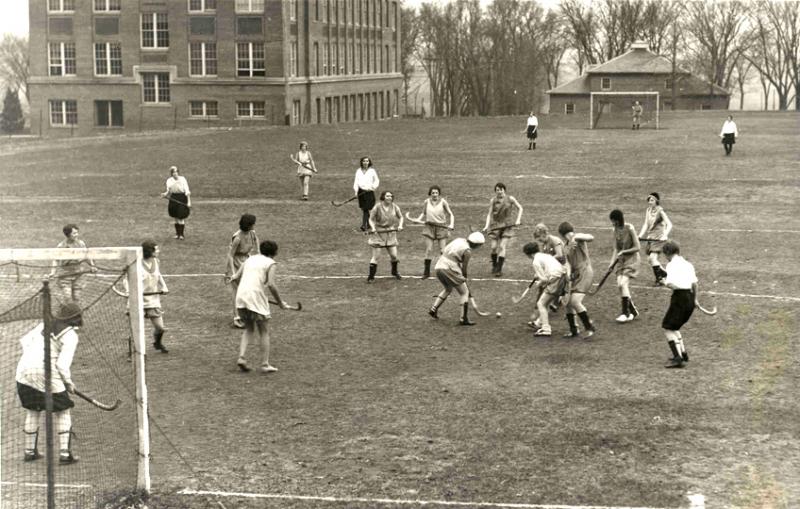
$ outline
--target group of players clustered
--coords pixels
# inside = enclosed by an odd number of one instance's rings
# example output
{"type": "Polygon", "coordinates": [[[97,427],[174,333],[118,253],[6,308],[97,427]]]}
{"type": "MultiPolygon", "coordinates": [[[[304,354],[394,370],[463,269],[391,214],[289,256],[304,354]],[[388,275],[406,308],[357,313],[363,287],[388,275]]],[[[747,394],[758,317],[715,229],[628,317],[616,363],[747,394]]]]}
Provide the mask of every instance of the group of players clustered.
{"type": "MultiPolygon", "coordinates": [[[[363,157],[354,177],[353,197],[334,206],[357,200],[362,213],[360,230],[366,234],[372,251],[367,282],[375,282],[378,257],[384,249],[389,253],[392,276],[399,280],[397,232],[403,229],[405,220],[421,226],[426,248],[422,279],[435,276],[443,286],[427,313],[438,321],[440,308],[455,289],[461,310],[459,325],[474,326],[469,317],[470,304],[479,312],[467,286],[468,269],[473,253],[489,240],[493,276],[502,276],[507,246],[521,224],[523,208],[502,183],[496,183],[483,230],[471,232],[466,238],[450,239],[455,217],[439,186],[431,185],[421,213],[415,218],[401,212],[390,191],[382,191],[376,200],[379,177],[369,157],[363,157]],[[436,264],[431,266],[438,249],[436,264]]],[[[618,208],[608,214],[614,233],[614,253],[600,285],[614,272],[621,299],[621,310],[615,321],[626,324],[640,315],[630,293],[630,279],[637,276],[642,240],[657,284],[673,291],[662,324],[672,356],[666,368],[683,368],[689,359],[680,330],[697,307],[708,313],[697,301],[697,279],[693,265],[681,256],[678,243],[668,238],[673,225],[660,203],[659,192],[648,194],[644,222],[638,234],[618,208]],[[662,267],[660,257],[662,253],[668,263],[662,267]]],[[[536,308],[528,324],[537,338],[552,336],[549,314],[564,306],[569,330],[564,337],[590,339],[597,331],[582,301],[593,285],[594,275],[587,245],[595,239],[591,234],[576,232],[568,221],[557,227],[558,235],[551,234],[545,224],[537,224],[533,230],[534,241],[524,244],[523,253],[532,260],[533,279],[516,303],[532,289],[537,292],[536,308]],[[582,337],[575,316],[584,328],[582,337]]],[[[259,241],[253,229],[256,217],[244,213],[231,240],[225,279],[233,286],[233,326],[243,329],[237,365],[242,372],[251,372],[245,356],[249,343],[259,343],[261,356],[260,371],[268,374],[278,370],[269,363],[270,343],[269,330],[270,302],[284,309],[300,309],[283,300],[276,285],[275,262],[278,246],[273,240],[259,241]]],[[[55,427],[59,435],[59,464],[66,465],[78,461],[71,448],[72,428],[70,410],[74,405],[68,395],[76,392],[70,370],[82,321],[80,301],[82,261],[60,262],[52,268],[60,289],[68,298],[54,317],[52,347],[55,375],[51,381],[55,427]]],[[[26,409],[24,461],[34,461],[42,457],[37,448],[40,414],[45,408],[43,323],[21,338],[23,353],[17,366],[17,390],[22,406],[26,409]]],[[[154,240],[142,242],[143,257],[141,265],[144,316],[153,324],[153,347],[163,353],[169,353],[162,340],[165,331],[160,296],[168,292],[158,261],[159,247],[154,240]]],[[[187,179],[172,165],[163,196],[168,200],[168,214],[174,219],[175,239],[184,240],[186,220],[191,212],[191,194],[187,179]]],[[[307,143],[302,141],[297,152],[289,157],[296,164],[304,201],[308,199],[310,177],[318,172],[307,143]]],[[[62,229],[66,238],[56,247],[86,249],[77,225],[69,224],[62,229]]],[[[720,132],[726,156],[730,155],[739,130],[729,115],[720,132]]],[[[535,150],[539,120],[531,112],[525,129],[529,150],[535,150]]],[[[632,129],[638,129],[642,110],[639,104],[634,104],[632,129]]]]}

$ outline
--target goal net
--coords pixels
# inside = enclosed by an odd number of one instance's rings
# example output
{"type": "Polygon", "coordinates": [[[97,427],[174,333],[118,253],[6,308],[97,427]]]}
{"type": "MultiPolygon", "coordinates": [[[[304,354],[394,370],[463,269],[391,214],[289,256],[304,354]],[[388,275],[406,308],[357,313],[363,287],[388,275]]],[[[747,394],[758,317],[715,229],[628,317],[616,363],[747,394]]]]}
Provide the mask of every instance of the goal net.
{"type": "Polygon", "coordinates": [[[0,507],[5,509],[52,508],[94,508],[123,494],[149,491],[149,438],[146,389],[144,382],[144,342],[139,276],[141,248],[97,248],[89,249],[0,249],[0,507]],[[64,409],[64,366],[66,362],[72,383],[79,392],[95,401],[95,405],[76,394],[66,394],[74,406],[64,409]],[[76,330],[78,339],[70,365],[62,352],[69,352],[75,341],[71,331],[64,328],[67,321],[74,325],[74,316],[79,308],[82,322],[76,330]],[[125,278],[132,289],[129,299],[111,290],[125,278]],[[65,461],[64,452],[69,451],[76,462],[65,461]],[[64,316],[71,304],[71,316],[64,316]]]}
{"type": "Polygon", "coordinates": [[[634,107],[637,101],[641,107],[641,113],[639,117],[639,127],[646,129],[659,129],[660,97],[658,92],[591,92],[590,97],[590,128],[595,129],[601,128],[614,129],[626,128],[631,129],[634,123],[634,107]]]}

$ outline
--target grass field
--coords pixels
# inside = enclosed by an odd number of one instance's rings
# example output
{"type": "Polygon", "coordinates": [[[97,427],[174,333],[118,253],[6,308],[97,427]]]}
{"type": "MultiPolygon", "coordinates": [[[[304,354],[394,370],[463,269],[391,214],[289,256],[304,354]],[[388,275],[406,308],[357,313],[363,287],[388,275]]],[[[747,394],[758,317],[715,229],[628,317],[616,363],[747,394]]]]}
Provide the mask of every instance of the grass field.
{"type": "MultiPolygon", "coordinates": [[[[180,131],[107,137],[0,143],[0,231],[3,247],[54,247],[64,223],[77,222],[89,246],[129,246],[153,236],[162,246],[161,262],[171,293],[164,300],[169,355],[147,355],[153,449],[152,469],[156,507],[290,508],[440,506],[444,500],[470,507],[551,505],[689,507],[688,494],[703,494],[706,507],[800,508],[800,347],[798,341],[800,222],[800,117],[796,114],[741,113],[735,116],[742,135],[727,158],[717,137],[723,112],[665,113],[660,131],[596,130],[543,118],[537,151],[525,151],[524,118],[413,120],[289,128],[180,131]],[[632,291],[643,316],[627,325],[613,323],[620,304],[612,280],[586,304],[600,332],[590,341],[560,339],[567,326],[562,316],[553,317],[553,339],[536,339],[525,325],[534,303],[531,298],[515,306],[510,297],[520,294],[532,273],[520,247],[532,234],[524,227],[511,245],[502,281],[489,277],[489,247],[478,250],[471,270],[472,288],[484,308],[503,311],[503,319],[477,317],[477,327],[459,328],[456,304],[446,302],[436,323],[425,314],[440,284],[415,277],[364,284],[370,253],[363,236],[353,232],[361,219],[356,206],[330,207],[329,200],[349,198],[357,160],[365,154],[373,158],[384,189],[395,191],[396,203],[416,216],[430,184],[440,184],[454,211],[458,236],[483,223],[494,184],[502,181],[524,207],[524,226],[544,222],[554,229],[564,219],[597,238],[590,248],[598,278],[612,253],[608,211],[619,207],[639,230],[649,192],[658,191],[675,228],[673,234],[700,277],[701,300],[720,309],[715,318],[696,314],[683,331],[691,361],[683,371],[662,369],[669,353],[660,325],[670,292],[654,286],[645,262],[632,291]],[[230,297],[222,278],[228,242],[244,212],[258,216],[257,234],[278,241],[280,286],[286,300],[303,302],[303,313],[276,311],[272,325],[274,375],[241,374],[235,366],[240,331],[230,328],[230,297]],[[160,194],[171,163],[179,166],[191,185],[193,205],[185,242],[176,241],[160,194]],[[299,202],[299,186],[288,156],[302,139],[309,142],[320,172],[311,182],[311,201],[299,202]],[[240,495],[180,495],[183,488],[240,495]]],[[[405,276],[421,274],[424,245],[417,229],[401,232],[400,269],[405,276]]],[[[381,259],[378,276],[389,274],[388,258],[381,259]]]]}

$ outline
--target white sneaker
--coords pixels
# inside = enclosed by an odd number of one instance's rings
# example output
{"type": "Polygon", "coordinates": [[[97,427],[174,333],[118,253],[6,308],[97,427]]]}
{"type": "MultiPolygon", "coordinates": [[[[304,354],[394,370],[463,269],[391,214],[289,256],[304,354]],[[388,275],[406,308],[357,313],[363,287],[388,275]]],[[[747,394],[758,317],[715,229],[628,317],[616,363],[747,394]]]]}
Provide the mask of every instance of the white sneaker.
{"type": "Polygon", "coordinates": [[[270,365],[262,365],[259,370],[263,373],[273,373],[278,371],[279,370],[275,367],[270,365]]]}
{"type": "Polygon", "coordinates": [[[625,323],[632,320],[633,319],[632,315],[629,315],[621,314],[614,320],[619,323],[625,323]]]}
{"type": "Polygon", "coordinates": [[[633,321],[636,316],[638,316],[638,313],[637,315],[631,314],[630,313],[627,317],[627,321],[633,321]]]}

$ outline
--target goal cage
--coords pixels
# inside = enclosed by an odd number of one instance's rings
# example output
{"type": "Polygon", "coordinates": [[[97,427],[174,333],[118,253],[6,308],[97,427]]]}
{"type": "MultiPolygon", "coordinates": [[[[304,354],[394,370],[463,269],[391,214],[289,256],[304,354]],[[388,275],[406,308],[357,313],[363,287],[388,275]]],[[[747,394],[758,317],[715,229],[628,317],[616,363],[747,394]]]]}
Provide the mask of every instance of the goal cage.
{"type": "Polygon", "coordinates": [[[651,129],[658,129],[660,116],[660,92],[590,92],[590,129],[617,129],[624,128],[631,129],[633,125],[633,106],[637,100],[642,107],[639,124],[640,128],[651,129]]]}
{"type": "Polygon", "coordinates": [[[0,453],[0,506],[4,509],[101,507],[135,493],[150,494],[148,405],[145,378],[145,349],[141,281],[141,247],[131,248],[110,248],[0,249],[0,453]],[[78,330],[78,343],[70,367],[71,379],[77,391],[68,395],[75,405],[67,411],[53,412],[53,392],[63,391],[61,376],[65,359],[57,363],[64,335],[52,334],[62,328],[66,303],[77,303],[81,310],[82,323],[78,330]],[[44,411],[34,412],[23,408],[19,394],[29,387],[44,392],[44,411]],[[66,444],[78,462],[61,464],[59,454],[66,444]],[[127,281],[130,296],[113,291],[127,281]],[[20,378],[27,383],[18,386],[20,378]]]}

